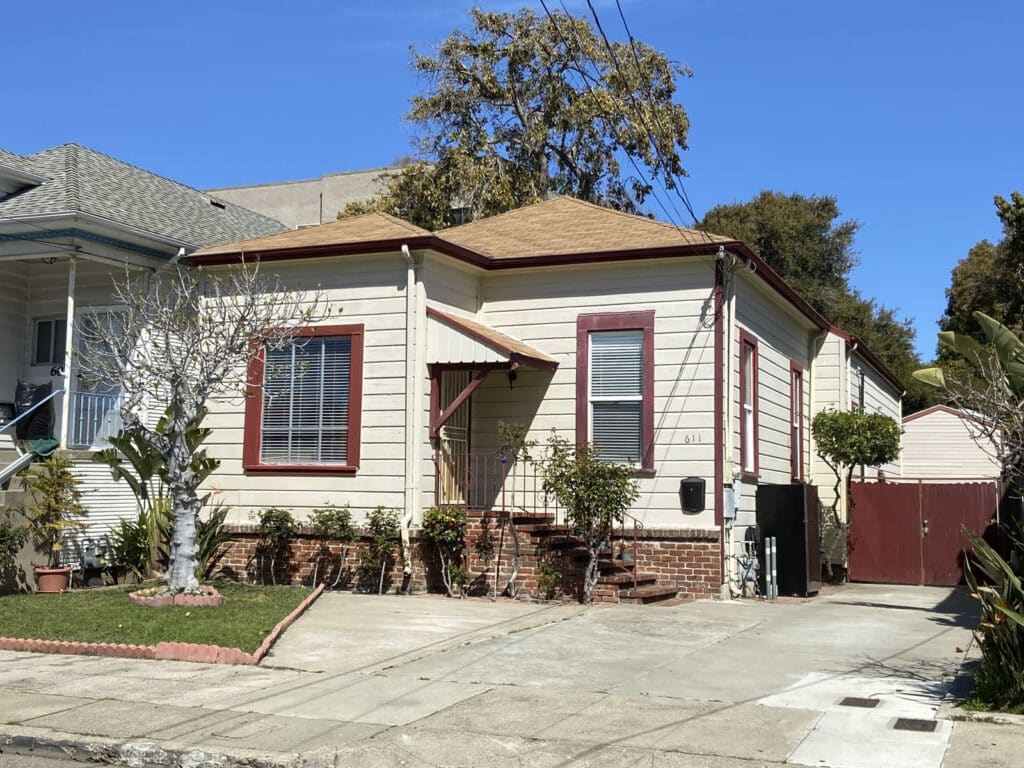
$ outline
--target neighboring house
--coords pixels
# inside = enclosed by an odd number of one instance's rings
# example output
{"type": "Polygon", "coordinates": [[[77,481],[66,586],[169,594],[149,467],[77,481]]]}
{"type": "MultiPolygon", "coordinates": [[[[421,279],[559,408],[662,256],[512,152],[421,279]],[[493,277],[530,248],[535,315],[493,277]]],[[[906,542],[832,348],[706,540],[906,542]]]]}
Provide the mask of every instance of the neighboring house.
{"type": "Polygon", "coordinates": [[[333,221],[349,203],[366,201],[382,192],[381,178],[394,171],[395,167],[380,168],[327,174],[319,178],[241,186],[226,187],[207,190],[209,194],[263,214],[283,223],[288,227],[295,229],[333,221]]]}
{"type": "Polygon", "coordinates": [[[380,505],[402,509],[413,524],[433,504],[543,508],[535,477],[515,475],[501,455],[499,422],[520,423],[542,445],[553,428],[566,437],[594,443],[608,460],[635,462],[641,495],[628,513],[642,524],[645,564],[678,589],[696,595],[718,594],[722,584],[738,590],[745,533],[755,524],[758,487],[833,483],[814,457],[808,421],[820,409],[858,404],[899,416],[901,391],[894,377],[860,343],[831,326],[743,243],[562,197],[433,234],[380,212],[197,251],[191,260],[212,269],[261,258],[291,287],[320,286],[333,319],[308,330],[284,353],[257,356],[249,373],[257,386],[243,404],[225,401],[211,408],[209,451],[223,463],[209,481],[243,524],[250,511],[276,505],[304,513],[324,505],[349,505],[358,517],[380,505]],[[704,497],[682,509],[680,480],[703,479],[704,497]]]}
{"type": "MultiPolygon", "coordinates": [[[[901,382],[859,339],[832,325],[827,333],[817,343],[818,375],[813,411],[862,408],[867,412],[881,413],[899,423],[902,416],[902,397],[905,391],[901,382]]],[[[815,452],[812,457],[814,475],[819,486],[819,500],[828,507],[834,499],[834,473],[815,452]]],[[[858,467],[854,473],[854,480],[874,480],[887,477],[894,478],[904,474],[898,460],[881,467],[858,467]]],[[[841,517],[845,521],[847,495],[843,487],[840,496],[839,512],[841,517]]]]}
{"type": "Polygon", "coordinates": [[[901,455],[902,475],[907,478],[951,482],[1000,479],[1001,470],[998,447],[988,436],[988,431],[980,416],[943,405],[937,405],[904,417],[902,421],[903,430],[901,455]]]}
{"type": "MultiPolygon", "coordinates": [[[[105,437],[118,428],[118,382],[104,382],[87,385],[78,379],[76,325],[91,311],[118,312],[111,302],[112,281],[129,270],[154,270],[202,245],[285,230],[281,223],[79,145],[67,144],[22,157],[0,149],[0,361],[0,403],[11,403],[18,380],[54,386],[56,411],[55,434],[63,447],[84,450],[102,445],[105,437]]],[[[135,515],[135,504],[125,484],[113,484],[106,469],[80,455],[75,463],[89,491],[82,500],[90,512],[88,536],[101,536],[122,515],[135,515]]],[[[0,426],[0,488],[20,464],[11,435],[0,426]]]]}

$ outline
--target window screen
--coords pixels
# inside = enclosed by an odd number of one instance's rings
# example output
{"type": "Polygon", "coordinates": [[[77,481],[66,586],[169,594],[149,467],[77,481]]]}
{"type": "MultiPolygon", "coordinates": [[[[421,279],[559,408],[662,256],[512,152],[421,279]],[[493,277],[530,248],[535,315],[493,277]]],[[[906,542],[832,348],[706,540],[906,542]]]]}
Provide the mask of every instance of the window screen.
{"type": "Polygon", "coordinates": [[[348,460],[348,441],[350,405],[352,337],[299,338],[283,349],[266,352],[264,368],[262,424],[260,448],[260,462],[266,464],[346,464],[348,460]]]}
{"type": "Polygon", "coordinates": [[[643,386],[643,331],[599,332],[590,334],[590,375],[591,439],[601,459],[616,462],[641,462],[643,386]]]}

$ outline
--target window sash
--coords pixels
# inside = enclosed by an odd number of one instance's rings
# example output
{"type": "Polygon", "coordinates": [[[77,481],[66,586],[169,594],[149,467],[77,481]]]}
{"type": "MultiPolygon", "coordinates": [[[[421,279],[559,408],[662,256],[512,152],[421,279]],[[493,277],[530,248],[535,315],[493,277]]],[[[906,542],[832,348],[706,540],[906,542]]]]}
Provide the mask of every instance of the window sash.
{"type": "Polygon", "coordinates": [[[644,336],[643,330],[627,331],[594,331],[589,334],[589,435],[600,459],[611,462],[641,464],[643,456],[644,336]]]}
{"type": "Polygon", "coordinates": [[[262,397],[260,460],[262,464],[298,465],[315,464],[345,465],[348,459],[348,438],[350,422],[352,340],[350,336],[299,338],[279,350],[265,351],[262,397]]]}
{"type": "Polygon", "coordinates": [[[791,420],[790,429],[791,451],[791,475],[794,480],[803,480],[803,474],[803,378],[801,370],[793,369],[791,373],[791,420]]]}
{"type": "Polygon", "coordinates": [[[66,318],[59,318],[37,319],[34,323],[33,354],[32,365],[52,365],[64,362],[64,350],[66,343],[66,318]]]}
{"type": "Polygon", "coordinates": [[[756,345],[748,340],[743,340],[741,348],[742,415],[741,465],[744,472],[753,473],[757,470],[756,454],[757,450],[756,417],[756,345]]]}

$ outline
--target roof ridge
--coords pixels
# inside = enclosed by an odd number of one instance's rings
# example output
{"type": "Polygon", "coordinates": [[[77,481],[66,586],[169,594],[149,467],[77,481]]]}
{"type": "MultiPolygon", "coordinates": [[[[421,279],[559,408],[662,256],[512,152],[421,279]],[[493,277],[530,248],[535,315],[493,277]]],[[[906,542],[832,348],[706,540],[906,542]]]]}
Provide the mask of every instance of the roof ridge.
{"type": "Polygon", "coordinates": [[[74,144],[65,145],[66,149],[64,156],[65,188],[67,197],[67,203],[72,210],[76,210],[80,208],[81,193],[79,176],[78,171],[78,146],[74,144]]]}
{"type": "Polygon", "coordinates": [[[435,231],[441,237],[443,233],[464,228],[468,228],[533,208],[548,206],[561,202],[565,202],[592,209],[605,214],[610,213],[633,220],[639,220],[658,225],[664,228],[685,233],[690,233],[707,238],[709,243],[714,242],[722,242],[733,239],[694,227],[685,227],[661,220],[656,218],[635,213],[631,213],[564,194],[559,194],[541,201],[516,208],[495,215],[477,219],[473,221],[435,231]]]}
{"type": "MultiPolygon", "coordinates": [[[[213,197],[209,193],[179,181],[118,158],[103,152],[76,142],[64,142],[66,143],[42,150],[26,157],[32,158],[56,150],[64,149],[72,151],[75,157],[76,172],[74,181],[75,189],[74,207],[78,207],[79,197],[79,187],[77,174],[78,154],[80,150],[85,152],[111,161],[139,172],[143,173],[199,195],[209,200],[213,197]]],[[[245,211],[264,220],[278,225],[286,229],[286,224],[266,215],[229,201],[217,198],[218,202],[236,209],[245,211]]]]}

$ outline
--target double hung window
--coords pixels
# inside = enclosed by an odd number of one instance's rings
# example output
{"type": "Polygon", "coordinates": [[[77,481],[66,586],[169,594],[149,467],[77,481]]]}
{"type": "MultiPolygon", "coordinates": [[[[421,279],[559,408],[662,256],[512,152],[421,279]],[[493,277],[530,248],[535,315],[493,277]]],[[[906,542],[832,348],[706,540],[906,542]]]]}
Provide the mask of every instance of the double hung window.
{"type": "Polygon", "coordinates": [[[757,475],[759,468],[758,445],[758,346],[756,338],[741,330],[740,337],[740,458],[743,473],[749,475],[757,475]]]}
{"type": "Polygon", "coordinates": [[[577,321],[577,442],[588,442],[595,446],[602,460],[620,463],[632,462],[641,470],[653,470],[653,345],[654,311],[580,315],[577,321]]]}
{"type": "Polygon", "coordinates": [[[362,365],[362,326],[331,326],[303,330],[300,335],[280,348],[260,350],[250,369],[250,382],[254,391],[247,402],[245,464],[247,470],[264,470],[298,468],[309,470],[353,470],[358,466],[362,365]]]}

